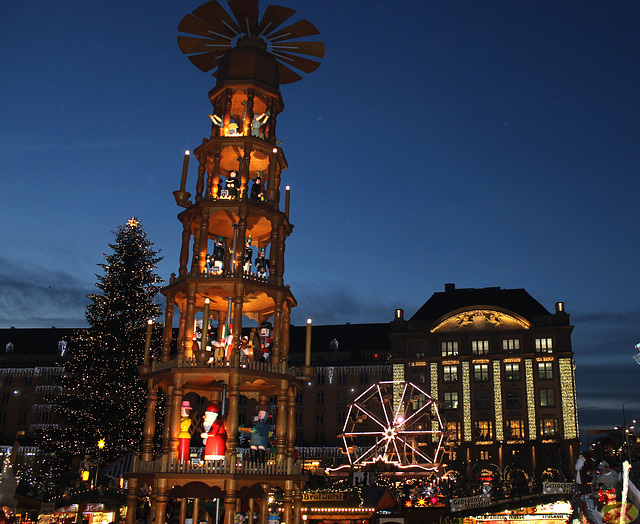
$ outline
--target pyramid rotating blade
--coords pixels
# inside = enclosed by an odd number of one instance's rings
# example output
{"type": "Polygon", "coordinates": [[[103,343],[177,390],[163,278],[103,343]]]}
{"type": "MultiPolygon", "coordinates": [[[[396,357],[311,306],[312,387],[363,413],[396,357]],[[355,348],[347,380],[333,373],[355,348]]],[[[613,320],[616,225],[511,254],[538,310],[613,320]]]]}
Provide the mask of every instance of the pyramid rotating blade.
{"type": "Polygon", "coordinates": [[[292,70],[281,62],[277,61],[280,74],[280,83],[283,84],[293,83],[302,79],[302,76],[292,70]]]}
{"type": "MultiPolygon", "coordinates": [[[[220,28],[216,26],[216,24],[198,18],[191,14],[187,14],[181,21],[178,27],[178,31],[195,35],[207,37],[214,37],[214,33],[219,33],[220,28]]],[[[232,34],[229,39],[233,38],[232,34]]]]}
{"type": "Polygon", "coordinates": [[[193,11],[194,15],[216,26],[219,33],[232,38],[242,32],[235,21],[223,7],[215,0],[210,0],[193,11]]]}
{"type": "Polygon", "coordinates": [[[178,36],[178,44],[181,50],[184,54],[188,54],[208,52],[215,52],[221,49],[228,50],[230,46],[229,42],[225,40],[196,38],[194,37],[178,36]]]}
{"type": "Polygon", "coordinates": [[[242,32],[252,36],[256,36],[258,28],[258,0],[228,0],[228,4],[234,15],[242,32]]]}
{"type": "Polygon", "coordinates": [[[286,64],[302,71],[306,73],[310,73],[316,70],[321,64],[319,62],[299,56],[287,53],[277,52],[273,52],[274,56],[280,61],[286,64]]]}
{"type": "Polygon", "coordinates": [[[221,58],[224,56],[225,51],[220,51],[218,52],[212,52],[195,55],[188,56],[188,59],[197,67],[203,71],[206,72],[210,71],[218,66],[221,58]]]}
{"type": "Polygon", "coordinates": [[[288,42],[274,43],[272,47],[274,53],[281,52],[289,52],[302,54],[321,58],[324,57],[325,51],[324,42],[314,41],[312,42],[288,42]]]}
{"type": "Polygon", "coordinates": [[[296,13],[298,11],[287,7],[270,5],[266,8],[258,29],[258,35],[260,35],[264,32],[266,36],[271,32],[275,31],[278,27],[296,13]]]}
{"type": "Polygon", "coordinates": [[[305,19],[303,19],[280,30],[268,36],[269,40],[273,42],[281,40],[287,40],[319,34],[318,29],[310,22],[305,19]]]}

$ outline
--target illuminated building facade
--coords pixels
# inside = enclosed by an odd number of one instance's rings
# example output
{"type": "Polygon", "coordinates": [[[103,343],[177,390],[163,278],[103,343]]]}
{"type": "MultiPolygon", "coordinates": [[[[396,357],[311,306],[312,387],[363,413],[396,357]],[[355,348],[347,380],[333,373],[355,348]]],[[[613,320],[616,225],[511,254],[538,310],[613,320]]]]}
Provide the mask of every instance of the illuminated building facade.
{"type": "Polygon", "coordinates": [[[571,475],[579,447],[576,395],[571,334],[573,328],[561,302],[556,303],[554,314],[550,313],[523,289],[456,289],[454,284],[445,284],[445,291],[436,293],[407,321],[399,311],[389,333],[394,365],[403,368],[406,379],[425,386],[439,400],[447,425],[451,453],[447,461],[452,468],[487,477],[498,476],[518,484],[533,479],[560,480],[571,475]]]}
{"type": "MultiPolygon", "coordinates": [[[[444,292],[436,293],[407,321],[400,310],[396,311],[396,318],[390,323],[314,327],[312,341],[315,376],[303,386],[297,400],[298,441],[311,446],[339,446],[337,436],[342,430],[348,405],[372,383],[382,380],[406,380],[418,385],[439,401],[440,411],[446,421],[449,454],[444,456],[449,468],[473,476],[506,480],[514,484],[529,483],[532,479],[560,480],[571,475],[579,447],[574,367],[569,318],[562,303],[557,303],[553,315],[523,289],[456,289],[454,284],[446,284],[444,292]]],[[[291,363],[302,362],[303,328],[291,327],[291,363]]],[[[340,458],[325,457],[325,462],[333,464],[340,458]]]]}

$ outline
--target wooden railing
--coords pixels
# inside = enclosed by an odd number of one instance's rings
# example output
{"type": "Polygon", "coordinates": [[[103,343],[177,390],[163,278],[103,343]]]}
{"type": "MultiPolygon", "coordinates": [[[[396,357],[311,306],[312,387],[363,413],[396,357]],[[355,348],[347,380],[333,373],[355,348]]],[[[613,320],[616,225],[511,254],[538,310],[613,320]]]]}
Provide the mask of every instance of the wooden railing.
{"type": "Polygon", "coordinates": [[[133,473],[170,473],[201,474],[205,475],[214,474],[233,474],[274,475],[297,475],[301,473],[301,468],[299,464],[294,464],[292,468],[287,468],[286,462],[282,462],[276,463],[271,461],[264,463],[245,461],[240,461],[236,463],[233,471],[231,466],[226,460],[202,461],[197,464],[193,464],[192,461],[168,460],[163,460],[163,456],[151,461],[142,461],[135,455],[133,465],[133,473]]]}

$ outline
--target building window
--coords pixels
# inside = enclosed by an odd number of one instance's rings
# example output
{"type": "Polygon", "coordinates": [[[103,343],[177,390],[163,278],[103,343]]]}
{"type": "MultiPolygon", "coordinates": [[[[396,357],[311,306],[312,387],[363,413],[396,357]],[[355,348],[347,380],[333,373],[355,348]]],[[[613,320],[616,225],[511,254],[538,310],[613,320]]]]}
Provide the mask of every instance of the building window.
{"type": "Polygon", "coordinates": [[[316,431],[315,434],[315,444],[318,445],[323,445],[325,444],[325,440],[324,433],[323,431],[316,431]]]}
{"type": "Polygon", "coordinates": [[[423,384],[425,383],[426,375],[425,373],[420,371],[414,370],[412,368],[411,374],[411,378],[412,382],[416,383],[423,384]]]}
{"type": "Polygon", "coordinates": [[[508,409],[516,409],[522,407],[522,391],[519,389],[510,389],[505,392],[505,404],[508,409]]]}
{"type": "Polygon", "coordinates": [[[323,425],[324,423],[324,413],[320,411],[318,411],[317,413],[316,411],[315,424],[318,425],[323,425]]]}
{"type": "Polygon", "coordinates": [[[13,381],[13,376],[8,374],[5,377],[4,381],[4,385],[11,385],[13,381]]]}
{"type": "Polygon", "coordinates": [[[303,403],[303,393],[297,393],[296,398],[296,404],[298,405],[302,405],[303,403]]]}
{"type": "Polygon", "coordinates": [[[368,384],[368,374],[365,372],[361,372],[360,375],[360,384],[368,384]]]}
{"type": "MultiPolygon", "coordinates": [[[[240,426],[244,426],[246,423],[246,413],[239,413],[238,418],[239,424],[240,426]]],[[[41,424],[45,422],[41,420],[41,424]]]]}
{"type": "Polygon", "coordinates": [[[553,351],[552,338],[535,338],[535,351],[538,353],[552,353],[553,351]]]}
{"type": "Polygon", "coordinates": [[[3,393],[0,398],[0,403],[3,404],[7,404],[9,403],[10,395],[9,393],[3,393]]]}
{"type": "Polygon", "coordinates": [[[303,413],[301,412],[296,412],[295,415],[295,424],[297,425],[301,425],[303,422],[303,413]]]}
{"type": "Polygon", "coordinates": [[[441,343],[441,356],[456,356],[459,354],[458,343],[457,341],[447,341],[441,343]]]}
{"type": "Polygon", "coordinates": [[[426,342],[422,341],[422,342],[413,341],[408,343],[408,356],[416,358],[426,358],[426,342]]]}
{"type": "Polygon", "coordinates": [[[540,431],[541,435],[546,436],[553,436],[557,435],[558,431],[558,423],[557,419],[540,419],[540,431]]]}
{"type": "Polygon", "coordinates": [[[0,424],[5,424],[6,420],[6,412],[0,412],[0,424]]]}
{"type": "Polygon", "coordinates": [[[516,381],[520,380],[520,363],[505,363],[504,368],[505,366],[505,380],[510,381],[516,381]]]}
{"type": "Polygon", "coordinates": [[[26,424],[27,414],[27,412],[22,412],[19,414],[18,421],[18,425],[22,425],[21,426],[26,424]]]}
{"type": "Polygon", "coordinates": [[[29,403],[29,394],[27,393],[23,393],[21,396],[21,404],[24,405],[29,403]]]}
{"type": "Polygon", "coordinates": [[[345,405],[346,403],[346,392],[341,390],[337,392],[337,404],[340,405],[345,405]]]}
{"type": "Polygon", "coordinates": [[[511,439],[515,439],[522,440],[525,438],[524,431],[524,420],[506,420],[506,434],[507,438],[511,439]]]}
{"type": "Polygon", "coordinates": [[[488,364],[474,364],[474,381],[480,381],[485,382],[489,380],[489,375],[488,364]]]}
{"type": "Polygon", "coordinates": [[[443,378],[444,382],[458,382],[458,365],[443,365],[443,378]]]}
{"type": "Polygon", "coordinates": [[[484,355],[489,354],[489,340],[473,340],[472,343],[472,355],[484,355]]]}
{"type": "Polygon", "coordinates": [[[445,409],[458,409],[458,392],[444,392],[443,396],[444,404],[445,409]]]}
{"type": "Polygon", "coordinates": [[[346,373],[344,372],[340,372],[338,375],[338,384],[341,385],[345,385],[346,383],[346,373]]]}
{"type": "Polygon", "coordinates": [[[519,339],[503,339],[502,342],[503,352],[509,354],[519,353],[520,348],[519,339]]]}
{"type": "Polygon", "coordinates": [[[474,409],[479,410],[486,410],[491,408],[491,395],[489,391],[477,391],[474,395],[474,409]]]}
{"type": "Polygon", "coordinates": [[[24,378],[24,385],[31,385],[32,383],[32,378],[34,378],[30,375],[24,378]]]}
{"type": "Polygon", "coordinates": [[[320,373],[317,373],[317,377],[316,384],[319,385],[324,385],[325,381],[325,375],[326,374],[318,372],[320,373]]]}
{"type": "Polygon", "coordinates": [[[324,404],[324,393],[322,392],[320,392],[316,394],[316,404],[324,404]]]}
{"type": "Polygon", "coordinates": [[[337,414],[337,422],[338,426],[342,428],[343,427],[346,420],[346,413],[343,411],[339,411],[337,414]]]}
{"type": "Polygon", "coordinates": [[[548,388],[550,389],[540,389],[540,407],[555,407],[555,393],[554,389],[548,388]]]}
{"type": "Polygon", "coordinates": [[[538,362],[538,378],[542,380],[553,379],[553,370],[552,366],[553,362],[538,362]]]}
{"type": "Polygon", "coordinates": [[[474,426],[476,440],[484,441],[488,441],[493,440],[493,426],[492,421],[484,420],[486,421],[475,421],[474,426]]]}
{"type": "Polygon", "coordinates": [[[479,460],[483,461],[487,461],[490,460],[490,455],[488,450],[481,450],[479,454],[479,460]]]}
{"type": "Polygon", "coordinates": [[[446,422],[446,430],[449,440],[454,440],[459,442],[461,439],[461,431],[460,422],[456,421],[446,422]]]}

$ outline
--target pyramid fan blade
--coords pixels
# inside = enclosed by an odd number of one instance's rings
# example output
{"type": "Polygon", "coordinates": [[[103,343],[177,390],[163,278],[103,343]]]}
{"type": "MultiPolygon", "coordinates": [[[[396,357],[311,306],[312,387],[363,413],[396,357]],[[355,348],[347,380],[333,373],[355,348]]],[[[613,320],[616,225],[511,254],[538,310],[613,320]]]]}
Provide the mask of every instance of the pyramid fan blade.
{"type": "Polygon", "coordinates": [[[297,12],[296,10],[287,7],[270,5],[266,8],[258,29],[258,36],[264,31],[268,33],[273,31],[297,12]]]}
{"type": "Polygon", "coordinates": [[[280,83],[283,84],[293,83],[302,79],[300,75],[289,68],[285,65],[278,61],[278,67],[280,74],[280,83]]]}
{"type": "MultiPolygon", "coordinates": [[[[219,52],[213,52],[194,55],[189,56],[188,59],[197,67],[203,71],[206,72],[210,71],[215,68],[219,65],[220,60],[225,53],[221,51],[219,52]]],[[[228,48],[226,51],[231,48],[228,48]]]]}
{"type": "Polygon", "coordinates": [[[228,4],[234,15],[242,32],[253,36],[257,35],[258,23],[258,0],[228,0],[228,4]]]}
{"type": "Polygon", "coordinates": [[[178,36],[178,44],[181,50],[185,54],[190,54],[217,51],[223,48],[228,50],[230,46],[228,41],[224,40],[195,38],[193,37],[178,36]]]}
{"type": "Polygon", "coordinates": [[[316,70],[321,64],[317,61],[294,55],[287,53],[277,52],[272,53],[275,55],[277,59],[288,65],[300,70],[306,73],[310,73],[316,70]]]}
{"type": "Polygon", "coordinates": [[[269,40],[273,41],[282,40],[288,40],[318,34],[320,33],[317,28],[307,20],[301,20],[291,25],[286,27],[275,33],[267,35],[269,40]]]}
{"type": "MultiPolygon", "coordinates": [[[[214,33],[221,33],[220,28],[216,24],[209,21],[205,21],[196,17],[191,14],[188,14],[183,18],[178,27],[178,31],[195,35],[210,37],[214,37],[214,33]]],[[[229,34],[229,40],[236,36],[233,34],[229,34]]],[[[224,28],[228,34],[230,33],[228,29],[224,28]]]]}
{"type": "Polygon", "coordinates": [[[200,6],[192,12],[194,15],[217,26],[220,33],[232,37],[242,32],[235,21],[223,7],[215,0],[212,0],[200,6]]]}
{"type": "Polygon", "coordinates": [[[285,42],[272,44],[274,52],[288,51],[293,53],[297,53],[321,58],[324,57],[325,51],[325,47],[323,42],[316,41],[312,42],[285,42]]]}

